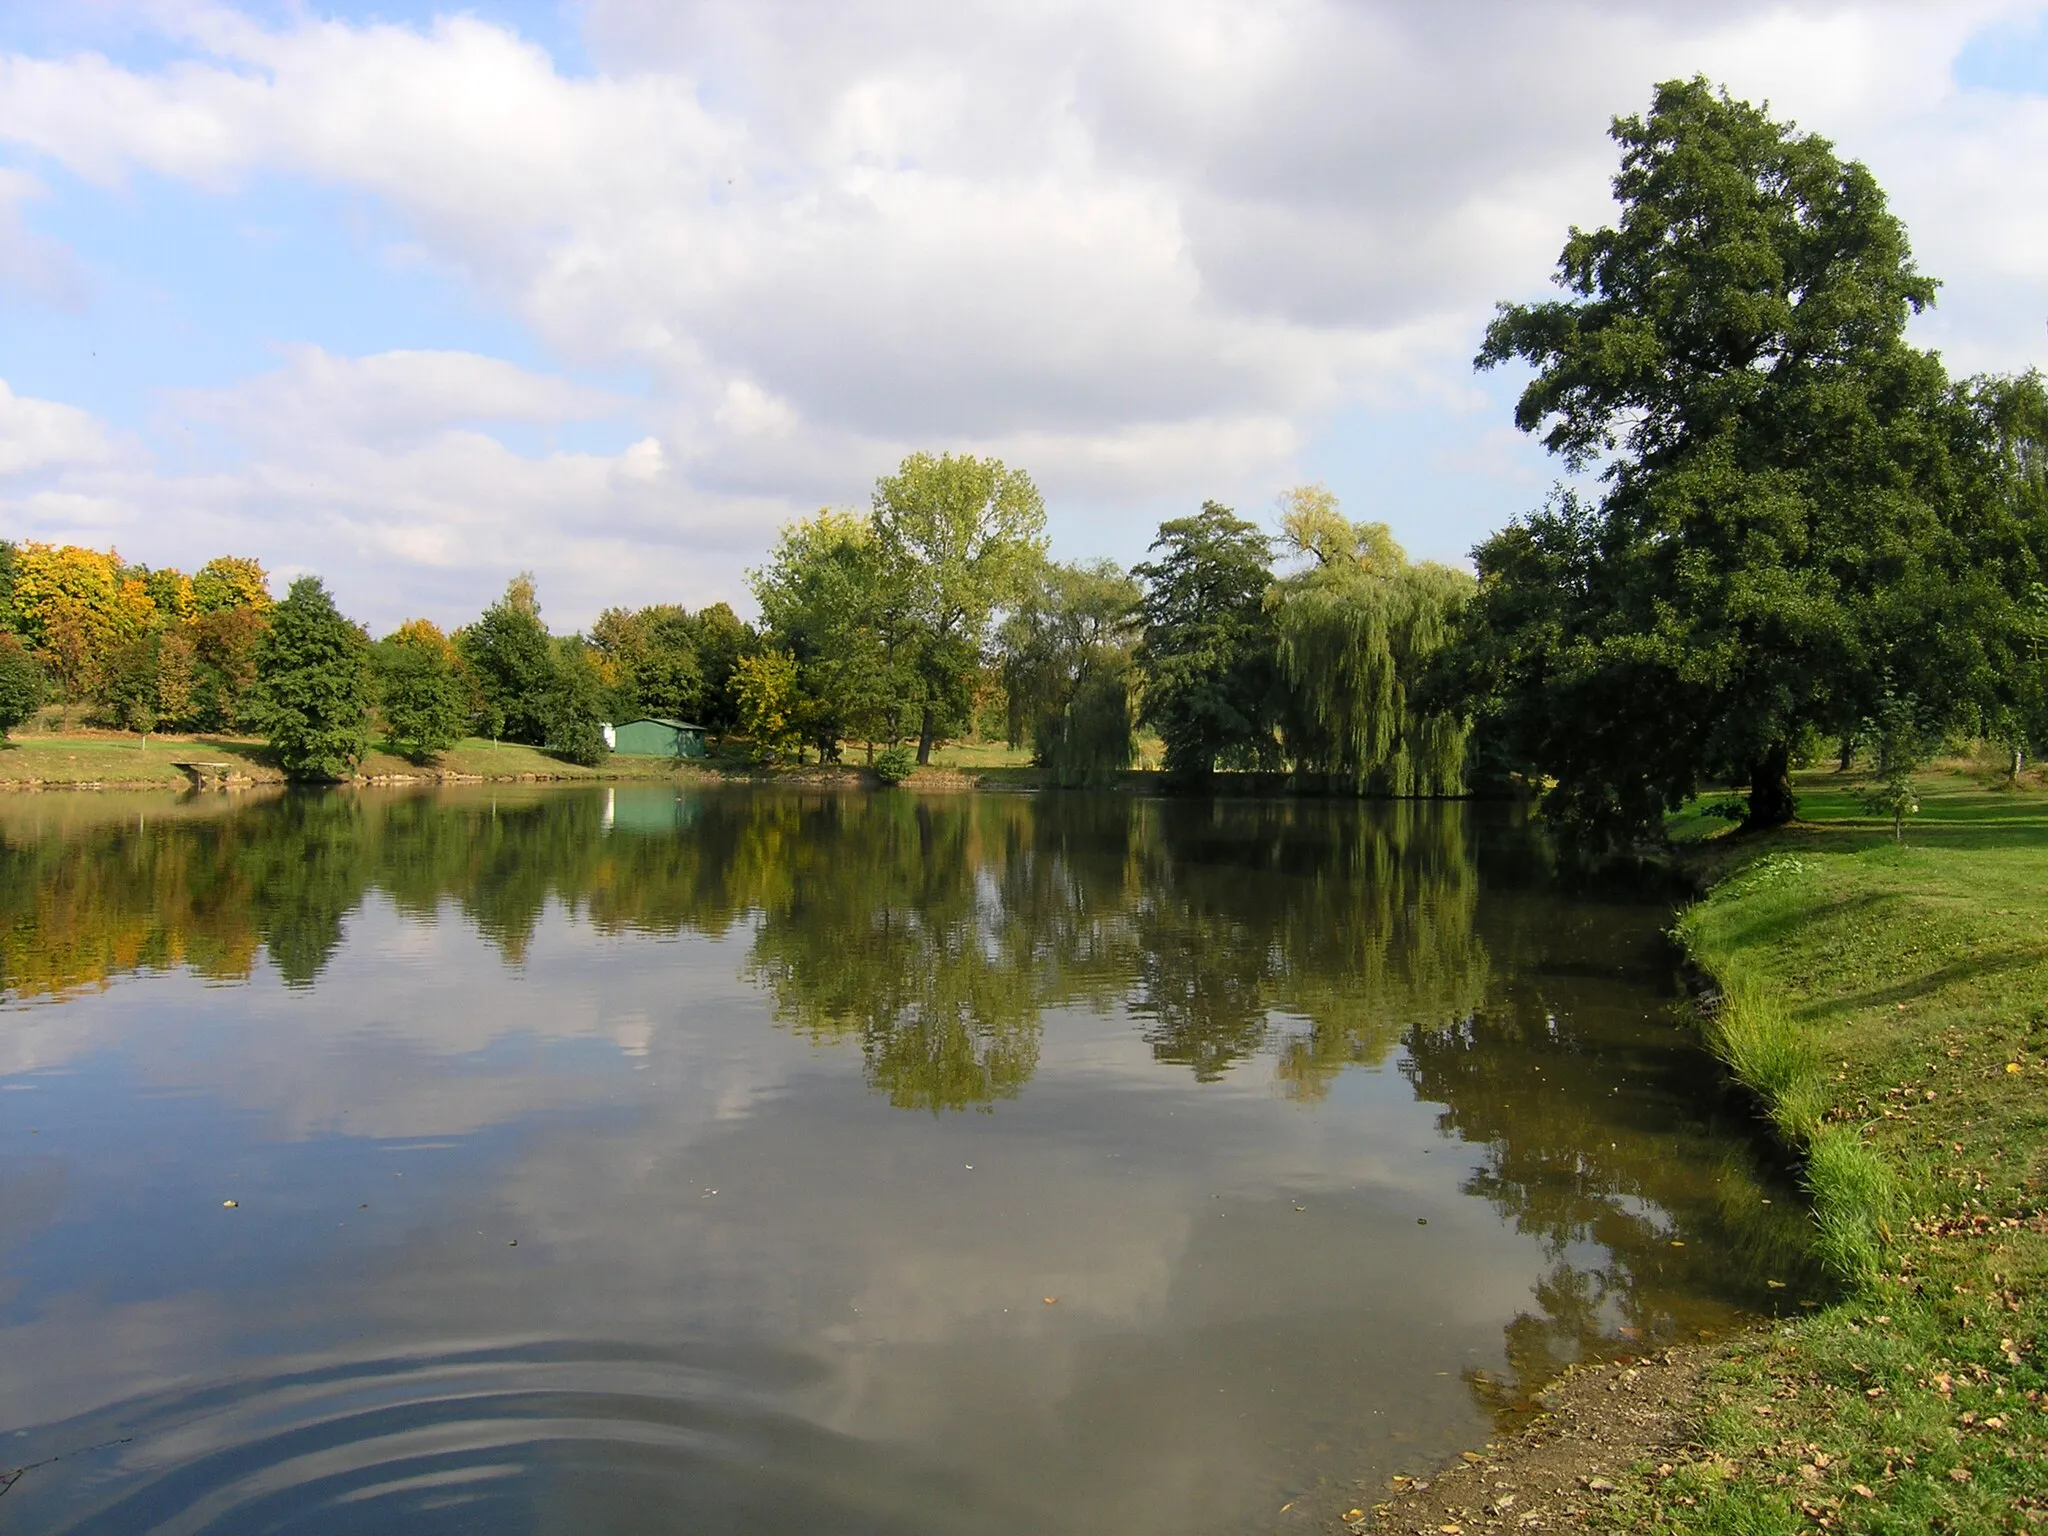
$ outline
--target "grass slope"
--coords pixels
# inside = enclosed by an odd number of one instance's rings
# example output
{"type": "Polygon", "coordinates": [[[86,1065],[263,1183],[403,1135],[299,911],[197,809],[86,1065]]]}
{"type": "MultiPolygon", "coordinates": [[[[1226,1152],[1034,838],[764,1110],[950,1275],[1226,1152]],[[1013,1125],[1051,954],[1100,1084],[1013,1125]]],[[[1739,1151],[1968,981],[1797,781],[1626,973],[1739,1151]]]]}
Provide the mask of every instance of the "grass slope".
{"type": "Polygon", "coordinates": [[[1623,1529],[1756,1535],[1803,1530],[1904,1533],[2048,1531],[2048,1412],[2044,1412],[2048,1258],[2048,794],[1998,787],[1993,773],[1962,763],[1922,778],[1920,807],[1902,843],[1862,812],[1855,783],[1817,773],[1800,785],[1803,824],[1758,840],[1721,839],[1696,854],[1719,879],[1679,926],[1690,953],[1721,985],[1726,1002],[1708,1027],[1718,1051],[1759,1094],[1783,1135],[1805,1151],[1821,1246],[1847,1287],[1840,1303],[1726,1353],[1710,1375],[1696,1456],[1662,1474],[1653,1469],[1606,1504],[1602,1523],[1623,1529]]]}
{"type": "MultiPolygon", "coordinates": [[[[240,737],[154,736],[147,738],[116,732],[84,732],[61,735],[22,734],[0,746],[0,788],[104,786],[184,788],[191,779],[174,764],[183,761],[224,762],[255,783],[283,781],[262,741],[240,737]]],[[[423,766],[382,750],[373,750],[358,770],[366,777],[454,775],[459,777],[590,779],[667,777],[679,770],[666,758],[614,756],[599,768],[584,768],[532,747],[471,738],[423,766]]]]}

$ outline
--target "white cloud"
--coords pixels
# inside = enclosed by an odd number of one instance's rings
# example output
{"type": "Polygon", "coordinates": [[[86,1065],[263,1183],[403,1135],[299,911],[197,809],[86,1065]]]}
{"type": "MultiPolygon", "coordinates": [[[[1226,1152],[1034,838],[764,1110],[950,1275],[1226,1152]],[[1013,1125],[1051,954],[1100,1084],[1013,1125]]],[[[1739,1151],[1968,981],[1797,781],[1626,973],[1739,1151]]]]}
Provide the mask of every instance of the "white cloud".
{"type": "Polygon", "coordinates": [[[19,396],[0,378],[0,479],[23,476],[31,473],[105,464],[116,456],[110,435],[89,413],[66,404],[19,396]]]}
{"type": "Polygon", "coordinates": [[[709,497],[682,483],[658,438],[643,435],[611,451],[517,451],[475,424],[510,421],[544,428],[615,412],[620,402],[598,391],[466,353],[393,353],[352,360],[305,348],[280,371],[224,389],[175,391],[165,397],[158,433],[200,463],[118,447],[103,423],[69,405],[14,395],[0,380],[0,519],[14,536],[116,543],[131,558],[190,566],[219,552],[255,553],[285,576],[309,569],[340,579],[345,605],[379,630],[420,611],[456,622],[474,613],[519,568],[541,571],[543,596],[565,627],[580,623],[607,602],[679,594],[698,604],[726,595],[716,573],[704,569],[704,550],[751,550],[763,514],[745,497],[709,497]],[[190,451],[202,432],[212,453],[190,451]]]}
{"type": "MultiPolygon", "coordinates": [[[[1824,132],[1875,167],[1947,290],[1925,333],[1966,368],[2045,362],[2048,102],[1958,90],[1951,63],[1969,36],[2031,4],[1737,3],[1714,7],[1148,0],[1116,7],[877,0],[861,7],[727,0],[672,6],[590,0],[581,13],[592,73],[566,75],[543,48],[478,15],[414,27],[298,19],[270,29],[217,6],[166,12],[178,63],[134,68],[96,55],[0,57],[0,140],[102,184],[146,173],[218,190],[281,175],[371,196],[398,221],[410,249],[524,323],[564,368],[621,370],[652,381],[638,406],[471,354],[291,352],[283,371],[232,390],[174,396],[169,419],[229,433],[263,460],[223,497],[276,496],[321,530],[306,559],[425,559],[455,568],[505,557],[596,570],[653,537],[638,577],[689,568],[725,587],[781,517],[825,501],[859,502],[871,477],[911,445],[989,448],[1033,469],[1054,498],[1098,508],[1284,484],[1332,411],[1363,402],[1469,409],[1464,372],[1491,301],[1541,291],[1567,224],[1605,216],[1609,115],[1645,106],[1653,79],[1701,71],[1824,132]],[[520,455],[477,433],[507,421],[539,430],[616,414],[640,455],[520,455]]],[[[1527,501],[1520,471],[1502,479],[1503,513],[1527,501]]]]}
{"type": "Polygon", "coordinates": [[[338,357],[316,346],[293,347],[285,367],[224,389],[174,391],[168,396],[170,415],[181,422],[209,424],[270,443],[335,442],[378,450],[415,442],[454,427],[504,423],[550,426],[617,415],[628,402],[558,377],[535,374],[499,359],[454,351],[393,351],[360,358],[338,357]]]}

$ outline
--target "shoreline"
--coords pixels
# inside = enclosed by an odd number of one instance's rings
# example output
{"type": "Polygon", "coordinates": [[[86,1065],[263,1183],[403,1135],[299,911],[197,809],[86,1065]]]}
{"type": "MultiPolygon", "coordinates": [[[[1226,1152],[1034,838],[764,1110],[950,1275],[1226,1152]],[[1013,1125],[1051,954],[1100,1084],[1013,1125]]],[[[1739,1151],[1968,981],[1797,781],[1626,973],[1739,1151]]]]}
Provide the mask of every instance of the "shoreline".
{"type": "Polygon", "coordinates": [[[1676,849],[1666,859],[1700,886],[1673,933],[1702,987],[1693,1016],[1709,1049],[1755,1098],[1765,1133],[1799,1160],[1823,1260],[1844,1289],[1839,1299],[1805,1316],[1642,1362],[1573,1371],[1540,1397],[1548,1411],[1535,1425],[1420,1481],[1404,1479],[1342,1528],[1408,1533],[1578,1530],[1739,1536],[1798,1531],[2048,1532],[2048,1377],[2038,1353],[2048,1334],[2048,938],[2040,892],[2048,889],[2048,803],[1950,771],[1902,842],[1850,810],[1849,786],[1814,773],[1803,788],[1816,817],[1753,840],[1724,837],[1676,849]]]}
{"type": "MultiPolygon", "coordinates": [[[[237,791],[284,787],[294,782],[268,761],[265,743],[249,737],[136,737],[102,734],[17,736],[0,745],[0,793],[237,791]]],[[[309,787],[398,787],[485,783],[596,783],[721,781],[874,788],[878,783],[871,769],[855,763],[765,767],[728,760],[612,756],[596,767],[571,763],[529,745],[471,739],[421,765],[382,749],[370,752],[354,775],[309,787]]],[[[920,768],[908,785],[914,789],[1036,788],[1036,770],[1009,766],[943,766],[920,768]]]]}

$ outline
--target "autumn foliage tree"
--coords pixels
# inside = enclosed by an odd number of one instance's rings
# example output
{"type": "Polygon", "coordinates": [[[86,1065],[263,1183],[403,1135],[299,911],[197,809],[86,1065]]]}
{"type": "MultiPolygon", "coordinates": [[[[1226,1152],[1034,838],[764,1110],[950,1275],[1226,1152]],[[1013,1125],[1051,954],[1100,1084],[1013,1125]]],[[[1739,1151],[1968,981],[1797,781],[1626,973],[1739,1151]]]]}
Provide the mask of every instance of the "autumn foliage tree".
{"type": "Polygon", "coordinates": [[[236,727],[253,676],[252,650],[270,600],[263,568],[252,559],[226,558],[208,563],[197,580],[174,568],[127,564],[116,552],[30,542],[0,545],[0,631],[11,632],[36,659],[48,682],[67,705],[86,704],[105,722],[140,731],[160,727],[219,729],[236,727]]]}

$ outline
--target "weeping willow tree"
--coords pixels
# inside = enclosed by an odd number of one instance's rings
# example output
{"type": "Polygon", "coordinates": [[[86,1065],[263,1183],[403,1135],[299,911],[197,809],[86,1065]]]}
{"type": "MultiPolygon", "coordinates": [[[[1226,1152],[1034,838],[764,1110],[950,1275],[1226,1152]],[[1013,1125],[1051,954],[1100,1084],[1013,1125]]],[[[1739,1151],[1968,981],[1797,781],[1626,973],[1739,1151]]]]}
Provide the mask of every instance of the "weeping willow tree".
{"type": "Polygon", "coordinates": [[[1035,763],[1063,788],[1106,783],[1135,760],[1133,630],[1140,589],[1114,562],[1099,561],[1085,565],[1045,564],[1005,624],[1000,636],[1011,745],[1030,743],[1035,763]]]}
{"type": "Polygon", "coordinates": [[[1292,490],[1284,499],[1283,537],[1288,549],[1309,561],[1304,570],[1275,582],[1266,599],[1275,621],[1286,746],[1299,771],[1329,774],[1359,789],[1410,797],[1462,793],[1467,725],[1455,716],[1425,711],[1410,701],[1427,658],[1448,641],[1457,611],[1476,588],[1470,575],[1438,564],[1410,562],[1384,524],[1349,522],[1331,493],[1319,485],[1292,490]]]}

